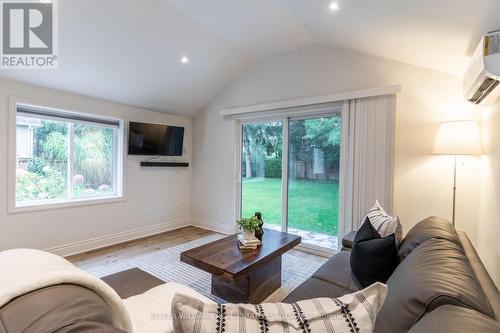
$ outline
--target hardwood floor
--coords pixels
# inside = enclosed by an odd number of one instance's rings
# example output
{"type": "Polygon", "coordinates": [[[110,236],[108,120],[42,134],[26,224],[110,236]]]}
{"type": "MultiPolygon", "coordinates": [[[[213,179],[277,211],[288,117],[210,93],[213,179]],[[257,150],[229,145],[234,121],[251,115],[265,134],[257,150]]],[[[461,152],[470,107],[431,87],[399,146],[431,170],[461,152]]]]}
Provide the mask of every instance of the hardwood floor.
{"type": "Polygon", "coordinates": [[[195,227],[187,227],[167,232],[150,237],[110,246],[105,248],[95,250],[72,256],[66,258],[75,265],[99,277],[120,271],[128,269],[132,266],[135,259],[150,253],[158,251],[210,235],[216,233],[208,230],[195,227]]]}

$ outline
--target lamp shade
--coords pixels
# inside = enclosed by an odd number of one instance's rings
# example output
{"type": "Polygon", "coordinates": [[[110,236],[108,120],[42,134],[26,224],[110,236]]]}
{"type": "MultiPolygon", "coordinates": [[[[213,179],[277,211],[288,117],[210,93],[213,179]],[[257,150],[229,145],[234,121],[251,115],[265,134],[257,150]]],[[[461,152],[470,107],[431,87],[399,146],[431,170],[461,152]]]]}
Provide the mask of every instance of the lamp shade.
{"type": "Polygon", "coordinates": [[[432,154],[452,155],[478,155],[482,153],[482,144],[480,126],[477,121],[451,121],[440,123],[435,140],[432,154]]]}

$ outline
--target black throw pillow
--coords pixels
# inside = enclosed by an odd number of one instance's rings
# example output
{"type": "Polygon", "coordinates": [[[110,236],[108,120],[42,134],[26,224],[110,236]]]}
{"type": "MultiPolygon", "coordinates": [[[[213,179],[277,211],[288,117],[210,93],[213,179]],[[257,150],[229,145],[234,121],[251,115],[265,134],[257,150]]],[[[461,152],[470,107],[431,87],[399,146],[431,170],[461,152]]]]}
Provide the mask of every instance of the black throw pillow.
{"type": "Polygon", "coordinates": [[[399,260],[397,248],[395,241],[395,235],[391,234],[385,237],[381,237],[380,235],[372,225],[368,217],[367,217],[362,225],[357,232],[353,242],[353,245],[350,257],[350,261],[351,271],[363,288],[367,287],[375,282],[380,282],[385,283],[399,264],[399,260]]]}

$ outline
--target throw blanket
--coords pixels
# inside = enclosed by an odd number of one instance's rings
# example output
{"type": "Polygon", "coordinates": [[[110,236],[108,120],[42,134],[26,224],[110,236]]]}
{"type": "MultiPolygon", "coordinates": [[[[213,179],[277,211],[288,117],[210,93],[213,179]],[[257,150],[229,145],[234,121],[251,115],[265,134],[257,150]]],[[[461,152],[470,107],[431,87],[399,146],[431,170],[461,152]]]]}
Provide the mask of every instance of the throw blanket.
{"type": "Polygon", "coordinates": [[[131,320],[122,300],[114,290],[101,280],[78,268],[65,259],[56,255],[42,251],[30,249],[15,249],[0,252],[0,308],[17,297],[38,289],[55,285],[64,284],[78,285],[93,291],[103,299],[111,309],[114,314],[114,326],[127,332],[132,332],[132,327],[131,320]]]}

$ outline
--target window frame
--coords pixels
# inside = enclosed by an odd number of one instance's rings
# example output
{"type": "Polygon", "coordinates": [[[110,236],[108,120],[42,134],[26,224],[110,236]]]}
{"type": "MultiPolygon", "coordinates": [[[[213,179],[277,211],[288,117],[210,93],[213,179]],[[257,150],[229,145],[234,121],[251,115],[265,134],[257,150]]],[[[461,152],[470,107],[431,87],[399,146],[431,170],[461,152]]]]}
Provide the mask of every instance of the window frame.
{"type": "Polygon", "coordinates": [[[82,110],[74,111],[69,111],[67,106],[57,104],[40,100],[36,100],[14,96],[9,96],[9,103],[8,132],[8,155],[7,159],[8,165],[8,213],[16,213],[43,210],[112,203],[125,201],[124,188],[125,145],[124,128],[125,120],[120,118],[104,116],[82,110]],[[113,187],[117,187],[112,195],[88,197],[76,198],[52,199],[48,200],[32,201],[26,204],[18,204],[16,201],[16,171],[17,149],[17,109],[19,105],[47,109],[70,115],[79,115],[94,118],[100,120],[108,120],[119,122],[118,128],[115,132],[114,139],[116,146],[116,154],[113,154],[113,166],[114,182],[113,187]]]}

